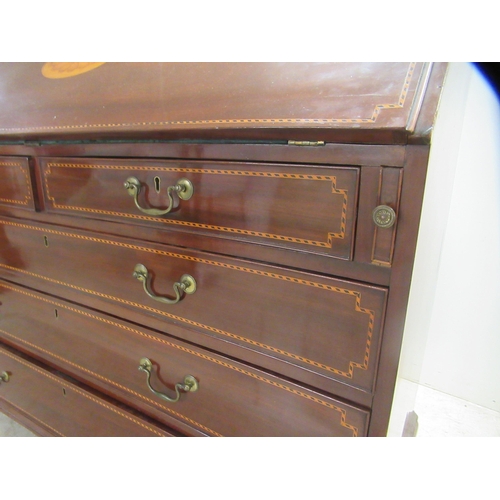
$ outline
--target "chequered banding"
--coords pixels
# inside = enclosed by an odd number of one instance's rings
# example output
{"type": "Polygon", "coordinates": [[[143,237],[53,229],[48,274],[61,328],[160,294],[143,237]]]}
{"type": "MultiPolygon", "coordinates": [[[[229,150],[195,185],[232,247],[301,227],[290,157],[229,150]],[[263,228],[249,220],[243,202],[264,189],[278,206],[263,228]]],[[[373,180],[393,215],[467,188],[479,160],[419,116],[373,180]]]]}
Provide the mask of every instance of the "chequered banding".
{"type": "MultiPolygon", "coordinates": [[[[347,423],[347,415],[345,410],[327,401],[266,377],[205,354],[144,332],[142,331],[73,307],[68,304],[61,303],[49,298],[40,296],[5,283],[0,283],[0,286],[10,290],[50,304],[58,308],[65,309],[130,333],[195,356],[237,372],[304,398],[333,410],[339,412],[341,425],[351,430],[354,436],[358,436],[358,429],[354,426],[347,423]]],[[[216,436],[222,436],[219,433],[163,405],[105,377],[49,351],[5,331],[0,328],[0,332],[21,342],[62,361],[72,366],[142,399],[164,410],[216,436]]]]}
{"type": "Polygon", "coordinates": [[[14,204],[25,205],[27,206],[32,199],[32,193],[30,179],[28,170],[25,165],[17,162],[3,161],[0,160],[0,167],[12,167],[19,168],[23,172],[26,183],[27,191],[24,200],[17,200],[4,198],[0,198],[0,202],[10,203],[14,204]]]}
{"type": "Polygon", "coordinates": [[[379,104],[375,105],[371,116],[363,118],[262,118],[249,119],[247,118],[233,119],[189,120],[153,121],[130,122],[120,123],[89,123],[73,125],[36,126],[24,127],[0,128],[0,131],[8,131],[12,132],[30,130],[46,131],[55,130],[80,130],[100,128],[108,129],[113,128],[161,127],[166,126],[241,125],[247,124],[252,125],[274,125],[293,124],[298,125],[329,126],[333,124],[374,124],[382,110],[400,108],[404,107],[410,84],[417,63],[412,62],[409,66],[397,103],[393,103],[379,104]]]}
{"type": "Polygon", "coordinates": [[[351,361],[347,371],[332,367],[263,343],[250,339],[176,315],[157,309],[120,298],[67,283],[21,269],[0,263],[0,267],[6,268],[60,285],[64,286],[96,296],[152,312],[159,315],[224,336],[229,337],[302,362],[341,376],[352,379],[354,368],[366,370],[368,366],[374,325],[374,311],[366,308],[361,307],[361,293],[356,291],[325,284],[315,281],[296,278],[279,274],[211,260],[131,244],[73,233],[68,233],[46,228],[42,228],[0,220],[2,224],[68,237],[142,251],[159,255],[211,265],[241,272],[245,272],[269,278],[290,282],[301,285],[309,286],[350,296],[355,298],[355,311],[369,316],[366,344],[363,363],[351,361]]]}
{"type": "Polygon", "coordinates": [[[54,208],[100,214],[118,217],[124,217],[138,220],[151,221],[163,224],[197,228],[271,239],[287,242],[310,245],[325,248],[332,248],[335,239],[344,239],[345,235],[347,218],[348,190],[337,188],[337,180],[335,176],[252,171],[217,169],[204,169],[175,167],[131,166],[100,164],[91,164],[48,162],[44,173],[45,187],[48,201],[52,203],[54,208]],[[222,175],[245,176],[276,178],[291,180],[331,182],[333,194],[342,196],[342,207],[340,217],[340,229],[336,232],[329,232],[326,237],[326,241],[320,241],[249,230],[200,223],[148,216],[143,214],[135,214],[61,204],[57,202],[50,192],[49,177],[52,173],[52,168],[77,168],[119,170],[173,172],[209,175],[222,175]]]}
{"type": "Polygon", "coordinates": [[[1,353],[13,359],[17,362],[24,365],[30,369],[35,371],[45,377],[54,381],[58,384],[66,387],[72,391],[90,400],[128,420],[141,427],[145,428],[150,432],[160,436],[164,436],[166,435],[136,419],[101,400],[87,393],[57,377],[47,372],[0,348],[1,353]]]}

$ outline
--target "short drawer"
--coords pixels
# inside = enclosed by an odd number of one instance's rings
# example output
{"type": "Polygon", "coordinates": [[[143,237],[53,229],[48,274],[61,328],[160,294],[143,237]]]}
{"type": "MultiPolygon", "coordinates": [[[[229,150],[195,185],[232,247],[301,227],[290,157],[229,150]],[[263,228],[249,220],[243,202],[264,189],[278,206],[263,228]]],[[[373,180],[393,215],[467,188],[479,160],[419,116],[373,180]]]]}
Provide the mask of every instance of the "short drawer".
{"type": "Polygon", "coordinates": [[[219,340],[216,349],[224,351],[229,344],[243,347],[236,355],[246,357],[250,351],[265,355],[266,367],[310,384],[310,373],[318,375],[313,385],[332,391],[332,381],[348,384],[368,393],[372,391],[376,370],[387,291],[383,288],[202,253],[80,231],[70,231],[39,225],[31,225],[0,219],[8,243],[0,251],[0,267],[6,272],[13,272],[26,284],[34,283],[35,287],[62,296],[77,292],[76,300],[151,327],[173,331],[173,327],[196,333],[195,341],[206,345],[206,339],[219,340]],[[175,304],[164,304],[151,296],[172,300],[176,298],[174,283],[185,283],[185,276],[191,276],[197,285],[194,293],[178,292],[179,302],[175,304]],[[143,281],[139,281],[138,264],[142,265],[143,281]]]}
{"type": "Polygon", "coordinates": [[[322,167],[249,163],[96,159],[66,158],[44,158],[40,160],[47,210],[97,219],[120,220],[128,224],[139,224],[193,233],[336,257],[351,260],[356,215],[359,169],[352,167],[322,167]],[[186,200],[186,184],[176,185],[183,179],[192,185],[192,196],[186,200]],[[156,211],[170,210],[167,214],[155,215],[156,211]],[[123,186],[128,182],[129,190],[123,186]]]}
{"type": "Polygon", "coordinates": [[[157,437],[170,435],[156,425],[102,398],[72,382],[10,350],[0,346],[0,373],[4,375],[0,382],[0,409],[3,404],[21,416],[25,422],[31,422],[46,435],[79,437],[88,436],[102,437],[107,436],[120,436],[157,437]]]}
{"type": "MultiPolygon", "coordinates": [[[[2,301],[0,308],[0,335],[2,339],[119,400],[186,435],[231,436],[366,436],[369,412],[242,363],[136,325],[11,284],[0,282],[2,301]],[[166,401],[148,387],[148,373],[139,369],[142,358],[148,358],[152,364],[149,383],[152,388],[172,399],[180,398],[176,402],[166,401]],[[174,390],[177,383],[184,384],[185,376],[190,376],[196,383],[195,391],[174,390]]],[[[61,389],[56,387],[55,394],[64,405],[61,389]]]]}
{"type": "Polygon", "coordinates": [[[1,178],[0,187],[0,207],[3,206],[35,210],[34,196],[28,159],[24,157],[0,157],[0,174],[1,178]]]}

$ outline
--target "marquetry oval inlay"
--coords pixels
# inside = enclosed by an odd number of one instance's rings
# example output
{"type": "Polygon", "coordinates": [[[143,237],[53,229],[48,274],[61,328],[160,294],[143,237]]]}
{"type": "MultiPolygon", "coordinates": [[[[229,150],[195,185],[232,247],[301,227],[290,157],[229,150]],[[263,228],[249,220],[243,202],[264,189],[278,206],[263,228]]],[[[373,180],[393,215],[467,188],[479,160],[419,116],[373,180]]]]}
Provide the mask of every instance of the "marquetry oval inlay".
{"type": "Polygon", "coordinates": [[[42,73],[46,78],[55,79],[66,78],[82,74],[92,70],[104,64],[103,62],[46,62],[41,69],[42,73]]]}

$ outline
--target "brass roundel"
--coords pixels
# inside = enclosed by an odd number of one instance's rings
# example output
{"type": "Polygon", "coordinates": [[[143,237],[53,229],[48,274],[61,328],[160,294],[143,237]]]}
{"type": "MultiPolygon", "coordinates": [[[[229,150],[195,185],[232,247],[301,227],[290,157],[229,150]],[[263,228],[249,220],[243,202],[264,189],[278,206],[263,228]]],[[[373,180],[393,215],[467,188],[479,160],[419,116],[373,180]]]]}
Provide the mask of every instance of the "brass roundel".
{"type": "Polygon", "coordinates": [[[373,216],[373,220],[378,227],[383,228],[389,228],[393,226],[395,222],[396,218],[396,214],[394,210],[390,207],[385,205],[380,205],[374,209],[372,216],[373,216]]]}

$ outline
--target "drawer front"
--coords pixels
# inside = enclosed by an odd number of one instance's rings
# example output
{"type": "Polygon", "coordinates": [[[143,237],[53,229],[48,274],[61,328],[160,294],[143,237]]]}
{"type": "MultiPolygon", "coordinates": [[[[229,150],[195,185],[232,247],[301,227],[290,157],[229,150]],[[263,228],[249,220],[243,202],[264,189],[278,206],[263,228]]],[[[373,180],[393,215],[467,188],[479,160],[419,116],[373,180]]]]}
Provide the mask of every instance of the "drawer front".
{"type": "Polygon", "coordinates": [[[27,158],[17,157],[0,157],[0,174],[1,178],[0,187],[0,206],[5,206],[33,210],[35,209],[34,198],[29,165],[27,158]]]}
{"type": "Polygon", "coordinates": [[[2,248],[0,266],[28,280],[36,279],[35,287],[43,289],[64,296],[68,292],[79,292],[78,299],[93,307],[96,300],[120,307],[120,315],[136,321],[138,312],[140,322],[147,325],[168,330],[168,324],[180,326],[223,341],[216,347],[224,351],[226,341],[244,347],[241,356],[249,349],[282,361],[295,370],[292,376],[300,380],[311,371],[320,375],[324,390],[331,390],[331,381],[340,381],[368,392],[372,391],[376,368],[386,296],[385,289],[279,268],[212,256],[206,254],[119,238],[112,238],[81,231],[64,231],[0,219],[0,226],[4,227],[7,245],[2,248]],[[180,293],[181,300],[175,304],[164,304],[151,298],[147,293],[171,299],[175,298],[173,283],[181,282],[184,275],[193,277],[197,286],[194,294],[180,293]],[[137,264],[142,264],[150,276],[144,284],[132,275],[137,264]]]}
{"type": "Polygon", "coordinates": [[[168,435],[162,429],[111,403],[101,399],[84,389],[0,346],[0,373],[5,372],[9,377],[8,382],[0,381],[0,406],[3,400],[27,419],[33,421],[37,427],[45,429],[49,435],[62,436],[126,436],[155,437],[168,435]]]}
{"type": "Polygon", "coordinates": [[[2,339],[61,369],[170,426],[192,435],[229,436],[361,436],[366,434],[368,412],[340,402],[241,363],[128,323],[12,284],[0,282],[2,297],[0,332],[2,339]],[[188,375],[193,376],[199,386],[195,392],[181,392],[178,402],[166,402],[148,389],[146,373],[139,370],[140,359],[147,357],[153,364],[150,383],[153,389],[175,399],[174,387],[188,375]]]}
{"type": "Polygon", "coordinates": [[[55,212],[147,225],[226,238],[347,259],[352,257],[355,214],[357,199],[359,169],[347,167],[340,168],[281,165],[171,161],[44,158],[41,163],[47,210],[55,212]],[[186,179],[193,185],[192,197],[183,201],[174,191],[169,199],[168,188],[176,185],[180,179],[186,179]],[[123,185],[129,178],[136,178],[139,187],[136,199],[123,185]],[[165,215],[152,215],[150,209],[169,210],[165,215]]]}

